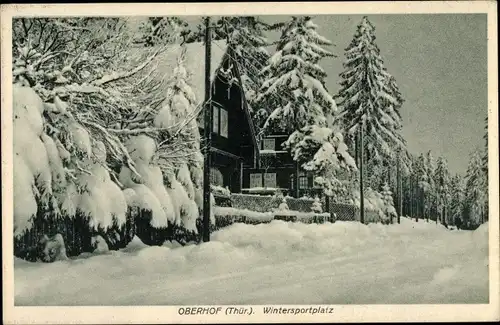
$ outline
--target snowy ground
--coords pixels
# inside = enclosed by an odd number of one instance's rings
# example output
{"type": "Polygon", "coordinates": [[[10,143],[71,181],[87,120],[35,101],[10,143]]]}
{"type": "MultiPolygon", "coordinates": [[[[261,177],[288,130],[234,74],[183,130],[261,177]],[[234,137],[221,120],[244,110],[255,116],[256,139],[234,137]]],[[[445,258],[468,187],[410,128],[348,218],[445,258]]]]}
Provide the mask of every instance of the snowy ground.
{"type": "Polygon", "coordinates": [[[382,226],[378,224],[362,225],[358,223],[343,222],[319,225],[274,221],[269,224],[254,225],[236,224],[212,234],[212,242],[196,246],[178,247],[148,247],[137,241],[132,242],[126,250],[50,264],[30,263],[15,259],[15,305],[171,305],[194,304],[344,304],[411,303],[415,304],[438,303],[488,303],[488,223],[474,231],[450,231],[435,223],[417,222],[403,218],[401,225],[382,226]]]}

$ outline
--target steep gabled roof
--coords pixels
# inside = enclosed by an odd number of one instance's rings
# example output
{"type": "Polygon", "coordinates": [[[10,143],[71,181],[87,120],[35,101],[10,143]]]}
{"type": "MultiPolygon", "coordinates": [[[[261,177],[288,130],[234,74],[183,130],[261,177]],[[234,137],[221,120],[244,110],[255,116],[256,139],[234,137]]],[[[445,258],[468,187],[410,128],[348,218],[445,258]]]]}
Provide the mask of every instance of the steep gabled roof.
{"type": "MultiPolygon", "coordinates": [[[[189,83],[195,95],[198,104],[202,104],[205,98],[205,45],[200,42],[184,44],[186,50],[183,63],[189,75],[189,83]]],[[[173,44],[164,52],[160,54],[156,60],[158,61],[158,69],[157,73],[163,74],[168,78],[170,73],[171,75],[177,65],[178,58],[181,53],[183,46],[177,44],[173,44]]],[[[210,67],[212,82],[217,70],[223,61],[227,47],[225,41],[213,41],[211,48],[211,65],[210,67]]]]}
{"type": "MultiPolygon", "coordinates": [[[[185,48],[184,60],[183,64],[187,71],[188,75],[188,83],[191,87],[195,95],[197,104],[199,105],[203,104],[205,97],[205,46],[203,42],[195,42],[182,45],[178,44],[170,44],[166,51],[159,54],[155,59],[157,66],[155,73],[159,78],[169,78],[178,64],[178,60],[182,52],[183,48],[185,48]]],[[[220,40],[211,42],[211,81],[213,82],[218,70],[226,59],[233,60],[235,57],[227,53],[229,49],[225,40],[220,40]]],[[[258,146],[254,124],[251,118],[248,104],[246,100],[244,89],[242,91],[244,104],[242,108],[247,119],[252,137],[252,141],[258,150],[258,146]]],[[[134,51],[147,53],[153,50],[150,48],[141,47],[132,49],[134,51]]],[[[235,63],[234,67],[240,83],[243,82],[235,63]]],[[[203,114],[200,114],[200,118],[203,119],[203,114]]]]}

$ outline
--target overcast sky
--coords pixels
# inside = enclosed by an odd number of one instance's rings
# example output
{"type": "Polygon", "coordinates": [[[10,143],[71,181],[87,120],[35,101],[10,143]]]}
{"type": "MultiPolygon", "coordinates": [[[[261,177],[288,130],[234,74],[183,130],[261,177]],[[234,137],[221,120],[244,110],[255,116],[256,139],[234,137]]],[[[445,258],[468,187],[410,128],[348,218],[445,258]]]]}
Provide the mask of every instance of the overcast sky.
{"type": "MultiPolygon", "coordinates": [[[[431,150],[435,157],[441,155],[447,159],[451,173],[465,173],[470,154],[474,149],[483,148],[484,120],[487,116],[487,14],[454,14],[398,15],[368,15],[369,19],[376,28],[377,43],[388,70],[395,78],[405,99],[405,103],[401,112],[403,120],[403,135],[407,142],[409,151],[416,154],[431,150]]],[[[325,15],[314,17],[313,21],[319,26],[319,33],[336,44],[330,48],[339,57],[324,59],[321,64],[328,74],[327,85],[331,93],[335,94],[339,88],[339,75],[343,70],[342,64],[344,59],[343,52],[353,38],[357,25],[362,19],[362,15],[325,15]]],[[[285,16],[262,16],[266,22],[282,21],[290,18],[285,16]]],[[[194,24],[200,21],[200,17],[189,17],[189,22],[194,24]]],[[[271,38],[280,36],[274,33],[271,38]]]]}

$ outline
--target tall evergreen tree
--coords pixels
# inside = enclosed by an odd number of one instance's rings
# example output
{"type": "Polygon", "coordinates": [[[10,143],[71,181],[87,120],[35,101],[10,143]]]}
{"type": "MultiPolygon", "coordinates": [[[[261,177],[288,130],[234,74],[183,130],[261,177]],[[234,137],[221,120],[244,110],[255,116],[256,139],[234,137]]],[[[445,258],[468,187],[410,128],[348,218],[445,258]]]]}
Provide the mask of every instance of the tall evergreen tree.
{"type": "Polygon", "coordinates": [[[323,48],[323,46],[332,45],[330,41],[317,33],[318,26],[312,22],[311,17],[294,17],[282,26],[282,34],[277,43],[276,53],[270,58],[262,73],[267,79],[262,86],[258,101],[264,101],[272,106],[271,112],[264,125],[264,130],[280,130],[291,134],[284,147],[291,151],[295,161],[318,175],[317,182],[326,189],[331,189],[337,187],[338,183],[336,176],[338,169],[350,167],[355,168],[355,163],[348,153],[341,132],[334,124],[334,116],[337,110],[336,103],[325,87],[326,73],[319,64],[321,59],[333,56],[333,53],[323,48]]]}
{"type": "Polygon", "coordinates": [[[382,193],[382,199],[384,203],[384,213],[388,222],[392,223],[393,218],[397,216],[396,209],[395,211],[393,199],[393,194],[391,190],[389,185],[387,183],[383,183],[381,195],[382,193]]]}
{"type": "Polygon", "coordinates": [[[264,79],[260,72],[267,62],[270,56],[266,47],[270,44],[265,34],[270,26],[255,16],[237,16],[235,17],[224,17],[218,22],[223,28],[223,33],[228,41],[228,44],[238,64],[247,101],[250,107],[251,115],[256,127],[260,129],[265,121],[269,114],[268,109],[269,104],[265,101],[258,102],[257,97],[260,88],[264,82],[264,79]]]}
{"type": "Polygon", "coordinates": [[[466,196],[466,203],[468,211],[468,220],[473,224],[479,224],[485,220],[485,212],[487,204],[487,200],[488,192],[485,186],[486,182],[485,181],[486,176],[482,167],[482,156],[481,151],[477,150],[473,152],[469,161],[466,178],[467,195],[466,196]]]}
{"type": "Polygon", "coordinates": [[[425,154],[425,162],[426,174],[428,178],[428,189],[426,197],[426,213],[427,219],[435,217],[437,221],[437,203],[436,182],[434,177],[436,170],[436,161],[430,150],[425,154]]]}
{"type": "MultiPolygon", "coordinates": [[[[375,28],[365,16],[359,25],[352,41],[345,51],[344,72],[340,74],[341,78],[341,89],[338,94],[341,111],[341,115],[344,125],[350,136],[354,135],[361,123],[365,123],[364,130],[366,137],[364,149],[367,161],[374,160],[383,160],[383,158],[395,156],[394,148],[399,148],[406,153],[405,142],[399,133],[401,126],[401,118],[399,111],[403,101],[395,80],[386,70],[378,47],[375,42],[375,28]]],[[[409,163],[408,154],[405,162],[409,163]]]]}
{"type": "Polygon", "coordinates": [[[417,186],[417,214],[423,218],[427,218],[426,214],[428,203],[428,195],[430,187],[428,171],[426,162],[426,158],[422,153],[416,158],[414,171],[416,176],[417,186]]]}
{"type": "Polygon", "coordinates": [[[458,220],[462,220],[463,218],[465,198],[465,185],[464,178],[460,175],[456,175],[451,178],[450,185],[451,192],[450,213],[450,220],[452,224],[457,224],[458,220]]]}
{"type": "Polygon", "coordinates": [[[447,216],[449,211],[448,212],[448,207],[450,203],[451,196],[449,187],[450,179],[447,162],[443,157],[438,157],[437,164],[435,174],[436,191],[437,197],[437,207],[438,213],[441,217],[441,222],[444,224],[449,224],[447,216]]]}
{"type": "Polygon", "coordinates": [[[337,110],[336,103],[325,87],[326,72],[319,65],[320,59],[333,56],[333,53],[321,47],[331,45],[330,41],[318,34],[316,25],[312,22],[311,17],[293,17],[283,29],[282,34],[277,44],[276,53],[269,59],[268,64],[262,71],[267,80],[262,86],[259,99],[277,99],[263,128],[273,127],[290,133],[307,125],[327,126],[327,122],[332,122],[332,117],[337,110]]]}

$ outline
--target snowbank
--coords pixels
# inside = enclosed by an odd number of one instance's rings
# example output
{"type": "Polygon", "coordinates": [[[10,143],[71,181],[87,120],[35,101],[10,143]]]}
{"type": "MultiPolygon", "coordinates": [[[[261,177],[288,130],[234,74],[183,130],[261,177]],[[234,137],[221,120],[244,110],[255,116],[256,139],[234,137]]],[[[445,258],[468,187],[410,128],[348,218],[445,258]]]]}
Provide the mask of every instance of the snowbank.
{"type": "Polygon", "coordinates": [[[364,225],[352,222],[342,222],[319,224],[290,223],[278,221],[257,225],[235,224],[212,234],[210,243],[180,247],[171,243],[158,247],[147,247],[136,238],[123,251],[113,251],[108,254],[47,264],[34,264],[15,259],[15,305],[144,305],[201,304],[300,304],[451,303],[487,303],[488,296],[487,242],[483,240],[487,235],[486,226],[474,231],[450,231],[434,223],[415,222],[402,217],[401,224],[384,226],[379,224],[364,225]]]}

